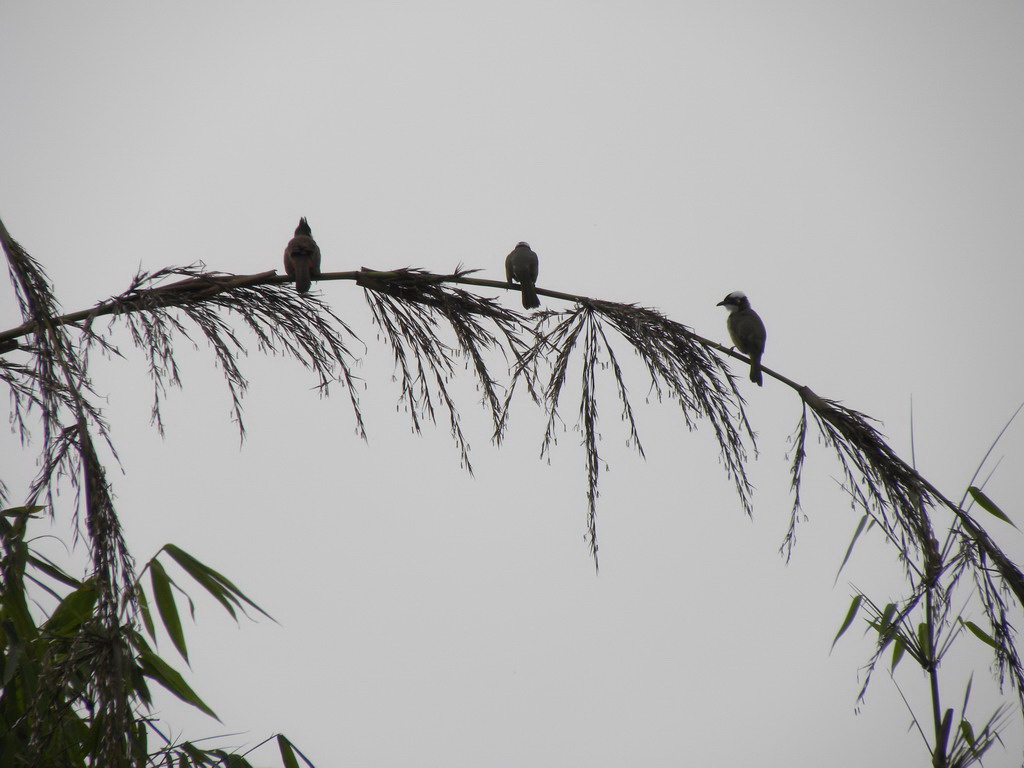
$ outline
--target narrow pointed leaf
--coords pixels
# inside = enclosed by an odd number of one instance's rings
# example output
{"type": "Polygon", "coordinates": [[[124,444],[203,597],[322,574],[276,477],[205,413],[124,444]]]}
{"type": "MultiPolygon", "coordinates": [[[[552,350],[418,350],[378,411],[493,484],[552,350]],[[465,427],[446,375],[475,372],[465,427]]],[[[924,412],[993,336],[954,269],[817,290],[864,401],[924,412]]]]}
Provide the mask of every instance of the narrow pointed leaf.
{"type": "Polygon", "coordinates": [[[73,577],[60,568],[49,559],[42,555],[32,554],[28,556],[28,561],[36,568],[49,576],[53,579],[75,589],[79,588],[83,585],[82,581],[73,577]]]}
{"type": "Polygon", "coordinates": [[[831,648],[833,648],[840,638],[848,629],[854,620],[858,611],[862,599],[862,595],[858,594],[853,599],[847,614],[842,624],[833,641],[831,648]]]}
{"type": "Polygon", "coordinates": [[[24,577],[25,581],[35,585],[41,589],[59,602],[66,596],[52,588],[49,584],[29,574],[25,574],[24,577]]]}
{"type": "Polygon", "coordinates": [[[305,764],[309,768],[315,768],[313,762],[296,746],[282,734],[278,734],[277,738],[283,761],[286,763],[286,768],[290,768],[293,765],[298,768],[298,763],[295,756],[297,755],[305,764]],[[285,753],[285,745],[293,762],[289,763],[285,753]]]}
{"type": "Polygon", "coordinates": [[[965,690],[965,694],[963,703],[962,708],[962,712],[966,712],[970,697],[973,684],[973,672],[969,678],[965,690]]]}
{"type": "Polygon", "coordinates": [[[997,518],[1015,527],[1017,527],[1001,509],[980,489],[970,485],[968,491],[975,502],[984,509],[997,518]]]}
{"type": "Polygon", "coordinates": [[[38,512],[42,511],[46,507],[35,505],[37,506],[26,506],[10,508],[0,510],[0,516],[7,517],[24,518],[37,516],[38,512]]]}
{"type": "Polygon", "coordinates": [[[963,625],[979,639],[994,649],[998,649],[998,644],[993,638],[972,621],[963,621],[963,625]]]}
{"type": "Polygon", "coordinates": [[[890,670],[894,671],[901,660],[905,652],[905,647],[901,638],[897,637],[894,643],[893,652],[891,662],[890,670]]]}
{"type": "Polygon", "coordinates": [[[268,618],[273,620],[272,616],[250,599],[229,579],[215,570],[205,565],[189,554],[175,545],[167,544],[164,549],[185,571],[209,591],[223,603],[225,594],[242,601],[268,618]]]}
{"type": "Polygon", "coordinates": [[[968,745],[973,749],[975,748],[975,739],[973,729],[968,720],[962,719],[960,723],[960,731],[968,745]]]}
{"type": "Polygon", "coordinates": [[[151,582],[158,610],[165,628],[175,647],[184,659],[188,662],[187,648],[177,607],[171,589],[171,581],[162,565],[154,558],[150,563],[151,582]]]}
{"type": "Polygon", "coordinates": [[[891,627],[893,617],[897,611],[897,606],[893,603],[888,603],[884,609],[880,624],[880,632],[888,632],[891,627]]]}
{"type": "Polygon", "coordinates": [[[42,627],[44,631],[54,634],[72,634],[91,614],[96,602],[97,594],[95,587],[91,583],[87,583],[66,596],[57,607],[42,627]]]}
{"type": "Polygon", "coordinates": [[[861,519],[855,531],[846,551],[845,555],[837,572],[835,581],[838,581],[839,576],[847,563],[852,553],[858,539],[866,527],[870,520],[869,516],[865,514],[861,519]]]}
{"type": "Polygon", "coordinates": [[[278,734],[277,740],[282,761],[284,764],[284,768],[299,768],[299,764],[291,745],[289,741],[282,734],[278,734]]]}
{"type": "Polygon", "coordinates": [[[238,600],[217,581],[206,573],[202,572],[189,572],[190,576],[213,596],[236,621],[238,617],[235,609],[235,605],[240,605],[238,600]]]}
{"type": "Polygon", "coordinates": [[[137,589],[136,594],[140,610],[140,614],[145,628],[150,637],[155,641],[156,640],[155,627],[152,617],[148,599],[143,589],[137,589]]]}
{"type": "Polygon", "coordinates": [[[150,652],[142,652],[139,656],[139,662],[145,676],[155,681],[178,698],[214,718],[220,721],[219,717],[207,706],[185,681],[181,674],[171,667],[159,656],[150,652]]]}

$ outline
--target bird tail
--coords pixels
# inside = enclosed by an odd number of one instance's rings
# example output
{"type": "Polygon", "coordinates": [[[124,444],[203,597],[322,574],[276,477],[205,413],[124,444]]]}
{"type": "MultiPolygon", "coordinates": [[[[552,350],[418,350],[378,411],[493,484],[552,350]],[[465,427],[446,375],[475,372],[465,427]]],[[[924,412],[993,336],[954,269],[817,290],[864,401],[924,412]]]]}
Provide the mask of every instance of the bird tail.
{"type": "Polygon", "coordinates": [[[311,285],[310,266],[306,260],[298,258],[295,262],[295,277],[296,289],[300,294],[304,294],[309,290],[311,285]]]}
{"type": "Polygon", "coordinates": [[[540,302],[534,286],[532,283],[522,283],[522,304],[524,308],[529,309],[540,307],[540,302]]]}
{"type": "Polygon", "coordinates": [[[758,386],[763,386],[762,371],[759,358],[755,358],[751,360],[750,376],[750,380],[758,386]]]}

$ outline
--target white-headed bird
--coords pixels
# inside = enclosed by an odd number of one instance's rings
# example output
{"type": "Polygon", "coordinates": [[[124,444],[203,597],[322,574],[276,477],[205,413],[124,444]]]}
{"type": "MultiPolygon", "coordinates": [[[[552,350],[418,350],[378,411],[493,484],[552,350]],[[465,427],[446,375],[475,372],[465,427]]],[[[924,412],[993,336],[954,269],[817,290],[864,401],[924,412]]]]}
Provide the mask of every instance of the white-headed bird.
{"type": "Polygon", "coordinates": [[[738,350],[749,357],[751,362],[750,373],[750,380],[759,386],[763,386],[761,367],[761,359],[765,350],[766,334],[765,327],[760,317],[751,307],[749,300],[742,291],[734,291],[717,304],[728,309],[727,328],[733,343],[738,350]]]}
{"type": "Polygon", "coordinates": [[[301,294],[309,291],[311,280],[320,276],[321,253],[319,248],[312,236],[308,221],[303,217],[295,231],[294,236],[289,242],[284,253],[284,265],[286,273],[295,280],[297,291],[301,294]]]}
{"type": "Polygon", "coordinates": [[[506,259],[505,266],[507,281],[511,287],[514,279],[522,285],[522,304],[524,308],[529,309],[540,307],[540,302],[535,289],[539,268],[538,256],[525,241],[520,241],[506,259]]]}

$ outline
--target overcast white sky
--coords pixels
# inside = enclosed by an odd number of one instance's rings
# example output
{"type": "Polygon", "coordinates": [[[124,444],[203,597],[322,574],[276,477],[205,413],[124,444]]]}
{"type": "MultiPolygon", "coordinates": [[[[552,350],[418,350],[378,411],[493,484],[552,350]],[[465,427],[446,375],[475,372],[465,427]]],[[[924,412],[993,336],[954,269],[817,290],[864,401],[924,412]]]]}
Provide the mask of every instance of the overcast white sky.
{"type": "MultiPolygon", "coordinates": [[[[991,440],[1024,398],[1020,293],[1024,275],[1024,6],[1019,2],[537,2],[47,3],[6,0],[0,9],[0,213],[11,233],[47,268],[67,311],[123,291],[135,271],[202,261],[215,270],[246,273],[275,268],[300,215],[308,216],[328,270],[414,266],[445,272],[461,263],[501,280],[504,255],[523,238],[539,252],[542,287],[656,307],[708,337],[726,341],[723,295],[744,289],[769,328],[765,365],[880,419],[895,448],[909,457],[911,398],[919,468],[957,499],[991,440]]],[[[524,398],[515,412],[509,444],[495,451],[468,378],[463,391],[477,476],[463,473],[444,426],[415,438],[396,403],[389,360],[354,284],[331,281],[316,288],[363,337],[369,444],[357,440],[345,396],[319,400],[309,376],[280,359],[247,358],[249,439],[240,450],[210,351],[182,348],[186,390],[170,395],[166,441],[148,427],[149,397],[142,358],[98,363],[95,372],[127,474],[114,476],[120,514],[139,562],[170,540],[228,575],[281,622],[234,625],[211,600],[199,599],[190,680],[224,721],[220,726],[162,698],[160,711],[185,738],[236,732],[224,744],[248,746],[281,729],[321,766],[928,765],[895,687],[880,673],[859,716],[853,709],[870,641],[853,631],[828,655],[855,583],[884,601],[903,593],[899,570],[886,548],[867,543],[833,587],[836,569],[858,520],[835,485],[832,458],[816,444],[806,470],[807,523],[788,567],[777,554],[790,510],[785,442],[801,413],[796,395],[770,379],[761,391],[742,381],[762,454],[749,468],[757,489],[753,522],[743,516],[706,431],[688,433],[672,405],[643,404],[648,385],[631,354],[624,354],[649,460],[628,453],[613,389],[602,389],[605,472],[599,511],[602,569],[596,576],[586,550],[583,458],[570,419],[551,463],[537,461],[544,421],[524,398]]],[[[1019,518],[1024,489],[1024,424],[1002,442],[989,494],[1019,518]]],[[[958,704],[973,659],[977,723],[995,707],[984,649],[962,639],[964,658],[943,668],[950,707],[958,704]]],[[[32,473],[14,440],[4,439],[4,476],[16,500],[32,473]]],[[[923,680],[906,660],[896,675],[908,699],[926,715],[923,680]]],[[[1024,739],[1017,721],[989,765],[1019,765],[1024,739]]],[[[1022,539],[993,523],[993,534],[1022,563],[1022,539]]],[[[10,288],[2,289],[0,327],[19,324],[10,288]]]]}

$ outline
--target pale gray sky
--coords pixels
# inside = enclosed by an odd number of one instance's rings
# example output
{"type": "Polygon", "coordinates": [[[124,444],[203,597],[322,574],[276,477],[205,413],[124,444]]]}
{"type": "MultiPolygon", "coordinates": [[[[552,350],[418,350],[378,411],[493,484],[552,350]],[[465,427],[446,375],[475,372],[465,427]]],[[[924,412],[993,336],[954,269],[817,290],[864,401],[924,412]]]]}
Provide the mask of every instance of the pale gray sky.
{"type": "MultiPolygon", "coordinates": [[[[1024,270],[1024,5],[1018,2],[541,2],[43,3],[6,0],[0,10],[0,214],[14,236],[47,268],[68,311],[123,291],[135,271],[202,261],[215,270],[247,273],[280,267],[281,253],[300,215],[308,216],[328,270],[413,266],[448,272],[460,262],[501,280],[504,255],[523,238],[539,252],[542,287],[656,307],[708,337],[726,341],[723,295],[744,289],[769,328],[765,364],[881,421],[895,448],[909,458],[911,397],[919,468],[941,489],[958,499],[985,449],[1024,396],[1019,309],[1024,270]]],[[[523,398],[507,446],[495,451],[468,379],[463,391],[477,477],[465,476],[444,426],[414,438],[396,404],[389,359],[355,285],[331,281],[316,288],[363,337],[369,445],[356,439],[345,396],[320,401],[304,372],[278,359],[249,358],[248,441],[240,451],[209,350],[183,351],[187,388],[168,399],[166,441],[148,428],[149,396],[142,359],[97,363],[96,377],[127,472],[114,478],[120,513],[139,562],[170,540],[227,574],[280,621],[234,626],[211,600],[199,599],[190,680],[225,722],[220,726],[161,698],[161,713],[188,738],[238,731],[226,744],[252,744],[281,729],[322,766],[923,765],[928,761],[893,684],[881,673],[857,716],[858,669],[872,650],[858,629],[828,653],[855,584],[886,600],[904,589],[889,551],[867,543],[833,587],[835,571],[858,520],[832,479],[838,472],[826,450],[812,445],[804,498],[810,518],[789,566],[776,555],[790,510],[785,442],[801,413],[796,395],[769,379],[763,390],[744,386],[762,454],[749,468],[757,488],[754,522],[743,517],[708,433],[688,433],[671,405],[642,404],[648,384],[632,355],[624,354],[649,460],[628,453],[612,387],[601,390],[605,472],[599,510],[602,570],[596,577],[586,549],[583,457],[571,421],[550,464],[537,460],[544,420],[523,398]]],[[[1014,427],[997,453],[1007,457],[987,489],[1013,515],[1024,497],[1024,428],[1014,427]]],[[[976,722],[994,707],[984,650],[963,639],[964,656],[975,661],[976,722]]],[[[988,765],[1019,764],[1024,739],[1017,722],[988,765]]],[[[923,681],[906,660],[896,675],[910,701],[926,713],[923,681]]],[[[947,666],[949,706],[959,702],[967,668],[957,660],[947,666]]],[[[993,524],[993,534],[1021,562],[1022,540],[993,524]]],[[[0,326],[19,323],[9,287],[3,289],[0,326]]],[[[7,481],[16,497],[32,468],[7,481]]]]}

